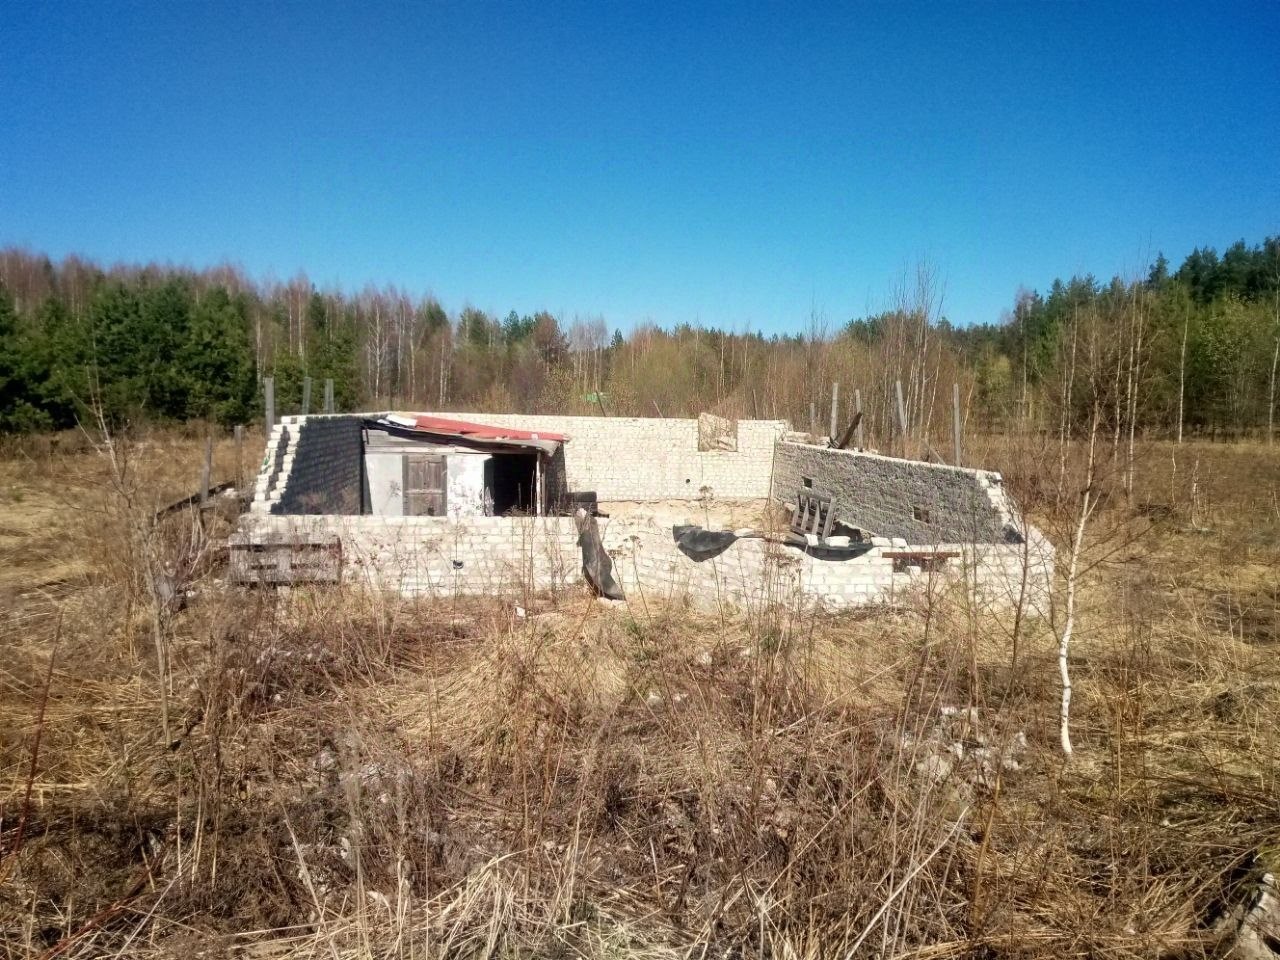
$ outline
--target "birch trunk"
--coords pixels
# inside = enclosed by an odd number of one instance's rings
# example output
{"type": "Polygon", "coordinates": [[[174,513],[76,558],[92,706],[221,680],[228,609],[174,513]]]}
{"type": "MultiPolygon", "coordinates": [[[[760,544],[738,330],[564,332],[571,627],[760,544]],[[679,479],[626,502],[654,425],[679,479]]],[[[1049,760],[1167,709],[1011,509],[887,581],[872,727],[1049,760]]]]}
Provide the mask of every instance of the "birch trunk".
{"type": "Polygon", "coordinates": [[[1272,445],[1274,441],[1274,421],[1277,377],[1277,367],[1280,362],[1280,288],[1275,292],[1274,303],[1274,316],[1276,327],[1275,345],[1270,373],[1268,397],[1268,423],[1267,427],[1268,445],[1272,445]]]}
{"type": "Polygon", "coordinates": [[[1093,495],[1097,430],[1099,417],[1096,408],[1091,423],[1084,488],[1082,492],[1068,566],[1066,589],[1066,616],[1059,642],[1058,659],[1062,691],[1060,711],[1060,737],[1063,754],[1068,760],[1074,754],[1070,734],[1070,713],[1073,689],[1069,666],[1069,652],[1075,624],[1075,612],[1079,563],[1087,524],[1096,502],[1093,495]]]}
{"type": "Polygon", "coordinates": [[[1184,310],[1184,323],[1180,353],[1179,382],[1177,434],[1177,442],[1180,446],[1183,442],[1186,354],[1189,326],[1189,310],[1184,310]]]}

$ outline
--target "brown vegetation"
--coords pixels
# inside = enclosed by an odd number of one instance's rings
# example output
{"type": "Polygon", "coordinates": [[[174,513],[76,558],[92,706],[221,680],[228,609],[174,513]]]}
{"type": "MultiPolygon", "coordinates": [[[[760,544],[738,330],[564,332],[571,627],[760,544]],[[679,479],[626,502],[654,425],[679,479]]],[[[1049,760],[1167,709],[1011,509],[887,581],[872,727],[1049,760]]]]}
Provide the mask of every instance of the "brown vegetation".
{"type": "MultiPolygon", "coordinates": [[[[1058,748],[1057,622],[972,610],[962,594],[938,588],[909,609],[830,617],[784,608],[713,617],[678,608],[605,608],[583,595],[543,597],[521,615],[504,599],[411,601],[344,590],[247,591],[222,583],[216,542],[224,520],[181,513],[156,530],[140,519],[192,488],[201,442],[158,432],[116,446],[118,468],[82,439],[71,446],[13,448],[0,466],[0,540],[4,638],[0,653],[0,952],[7,956],[477,956],[704,957],[1194,956],[1223,947],[1213,921],[1250,898],[1263,869],[1276,869],[1280,800],[1280,621],[1280,456],[1260,446],[1138,444],[1137,489],[1126,499],[1120,472],[1101,480],[1082,570],[1072,648],[1074,757],[1066,764],[1058,748]],[[142,552],[181,588],[172,596],[156,590],[142,552]],[[161,685],[168,684],[168,735],[163,734],[161,685]]],[[[1034,451],[1038,439],[993,441],[985,452],[1060,546],[1071,539],[1071,498],[1062,496],[1057,452],[1034,451]]],[[[219,477],[231,470],[229,446],[219,449],[219,477]]]]}

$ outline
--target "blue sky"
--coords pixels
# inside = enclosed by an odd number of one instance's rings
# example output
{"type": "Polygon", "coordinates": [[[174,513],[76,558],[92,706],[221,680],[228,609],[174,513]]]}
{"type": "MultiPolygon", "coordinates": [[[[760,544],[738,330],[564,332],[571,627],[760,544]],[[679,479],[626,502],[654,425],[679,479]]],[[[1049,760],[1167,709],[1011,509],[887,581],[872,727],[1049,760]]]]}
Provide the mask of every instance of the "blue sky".
{"type": "Polygon", "coordinates": [[[45,4],[5,1],[0,23],[0,242],[112,262],[159,260],[200,267],[229,259],[258,277],[306,271],[319,285],[393,284],[437,295],[446,306],[604,316],[610,324],[699,322],[769,332],[804,328],[812,308],[835,324],[883,305],[902,271],[927,259],[945,280],[945,312],[957,323],[996,321],[1021,286],[1044,289],[1058,274],[1135,274],[1162,249],[1175,263],[1193,248],[1280,233],[1280,5],[894,4],[873,5],[212,3],[45,4]]]}

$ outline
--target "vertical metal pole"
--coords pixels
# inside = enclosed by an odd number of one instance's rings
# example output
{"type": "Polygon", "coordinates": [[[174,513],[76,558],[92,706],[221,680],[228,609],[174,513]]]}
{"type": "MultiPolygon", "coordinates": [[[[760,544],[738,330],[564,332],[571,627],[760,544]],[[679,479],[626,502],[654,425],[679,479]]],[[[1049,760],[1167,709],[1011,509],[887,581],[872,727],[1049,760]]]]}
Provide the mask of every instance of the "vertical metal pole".
{"type": "MultiPolygon", "coordinates": [[[[864,439],[863,417],[859,416],[856,431],[856,442],[859,449],[865,448],[864,439]]],[[[862,401],[860,389],[855,389],[855,414],[862,414],[862,401]]]]}
{"type": "Polygon", "coordinates": [[[211,479],[212,456],[213,450],[213,439],[211,435],[206,438],[205,453],[201,474],[200,485],[200,505],[206,505],[209,498],[209,490],[211,479]]]}
{"type": "Polygon", "coordinates": [[[906,413],[901,381],[897,380],[895,384],[897,417],[901,442],[901,447],[900,456],[907,457],[907,424],[906,413]]]}
{"type": "Polygon", "coordinates": [[[829,436],[834,443],[837,437],[838,421],[838,408],[839,386],[838,382],[832,382],[830,425],[829,436]]]}
{"type": "Polygon", "coordinates": [[[326,378],[324,382],[324,412],[327,414],[332,414],[336,412],[334,406],[334,381],[330,378],[326,378]]]}
{"type": "Polygon", "coordinates": [[[960,388],[958,383],[953,383],[953,429],[954,451],[954,465],[960,466],[962,461],[961,440],[960,388]]]}
{"type": "Polygon", "coordinates": [[[304,417],[309,414],[312,384],[312,378],[308,376],[303,378],[302,393],[302,401],[301,412],[304,417]]]}
{"type": "Polygon", "coordinates": [[[234,430],[235,458],[235,484],[238,491],[243,485],[243,466],[242,455],[243,449],[244,425],[235,425],[234,430]]]}
{"type": "Polygon", "coordinates": [[[265,397],[264,399],[265,413],[265,427],[268,439],[269,439],[275,425],[275,410],[274,377],[265,377],[263,381],[265,397]]]}

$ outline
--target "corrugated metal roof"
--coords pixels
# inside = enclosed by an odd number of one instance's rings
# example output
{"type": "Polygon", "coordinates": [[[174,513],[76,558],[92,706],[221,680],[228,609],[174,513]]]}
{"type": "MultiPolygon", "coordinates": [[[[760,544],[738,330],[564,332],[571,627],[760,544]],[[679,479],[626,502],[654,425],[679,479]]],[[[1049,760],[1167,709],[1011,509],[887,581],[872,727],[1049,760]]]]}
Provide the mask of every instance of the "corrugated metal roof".
{"type": "Polygon", "coordinates": [[[409,439],[420,439],[425,442],[460,444],[481,449],[538,450],[550,456],[569,438],[563,434],[551,432],[525,430],[424,415],[409,415],[389,414],[375,421],[369,419],[366,424],[377,427],[394,435],[409,439]]]}
{"type": "Polygon", "coordinates": [[[438,435],[456,435],[460,437],[500,440],[504,439],[541,440],[563,442],[569,439],[567,435],[545,431],[531,431],[417,414],[415,421],[417,428],[438,435]]]}

